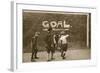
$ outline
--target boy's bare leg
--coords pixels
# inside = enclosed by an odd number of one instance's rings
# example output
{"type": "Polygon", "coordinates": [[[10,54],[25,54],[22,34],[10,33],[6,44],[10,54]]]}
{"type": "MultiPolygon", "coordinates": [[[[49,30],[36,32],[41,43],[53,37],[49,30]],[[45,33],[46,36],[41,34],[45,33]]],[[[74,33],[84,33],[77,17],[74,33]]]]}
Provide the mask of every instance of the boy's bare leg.
{"type": "Polygon", "coordinates": [[[32,52],[31,60],[32,62],[35,61],[34,58],[34,52],[32,52]]]}
{"type": "Polygon", "coordinates": [[[63,50],[61,50],[61,57],[63,57],[63,50]]]}
{"type": "Polygon", "coordinates": [[[62,50],[61,51],[61,55],[62,59],[65,59],[66,51],[62,50]]]}
{"type": "Polygon", "coordinates": [[[35,53],[35,59],[39,59],[39,57],[37,57],[37,50],[35,53]]]}
{"type": "Polygon", "coordinates": [[[66,53],[66,52],[65,50],[63,53],[63,59],[67,58],[65,57],[66,53]]]}
{"type": "Polygon", "coordinates": [[[48,61],[50,61],[50,53],[48,53],[48,61]]]}
{"type": "Polygon", "coordinates": [[[51,52],[51,60],[55,59],[54,58],[53,56],[54,54],[55,53],[51,52]]]}

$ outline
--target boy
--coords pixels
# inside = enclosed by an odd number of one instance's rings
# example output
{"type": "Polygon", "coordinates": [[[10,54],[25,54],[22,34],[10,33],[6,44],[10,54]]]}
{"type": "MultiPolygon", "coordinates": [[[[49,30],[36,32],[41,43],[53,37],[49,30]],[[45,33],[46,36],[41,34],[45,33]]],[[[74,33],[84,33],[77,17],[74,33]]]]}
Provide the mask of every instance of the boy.
{"type": "Polygon", "coordinates": [[[68,40],[69,35],[64,32],[66,31],[62,31],[61,34],[61,38],[60,36],[59,42],[61,50],[61,55],[62,59],[65,59],[66,52],[68,48],[68,43],[67,38],[68,40]]]}
{"type": "Polygon", "coordinates": [[[48,61],[50,61],[54,59],[53,57],[54,51],[55,53],[54,43],[52,31],[52,28],[49,28],[48,31],[48,33],[45,40],[47,46],[46,47],[48,55],[48,61]],[[50,55],[51,53],[51,57],[50,59],[50,55]]]}
{"type": "Polygon", "coordinates": [[[37,55],[38,49],[37,48],[38,42],[37,42],[39,34],[41,34],[39,32],[35,32],[35,34],[32,38],[31,44],[32,52],[31,61],[36,61],[33,59],[38,59],[37,55]]]}

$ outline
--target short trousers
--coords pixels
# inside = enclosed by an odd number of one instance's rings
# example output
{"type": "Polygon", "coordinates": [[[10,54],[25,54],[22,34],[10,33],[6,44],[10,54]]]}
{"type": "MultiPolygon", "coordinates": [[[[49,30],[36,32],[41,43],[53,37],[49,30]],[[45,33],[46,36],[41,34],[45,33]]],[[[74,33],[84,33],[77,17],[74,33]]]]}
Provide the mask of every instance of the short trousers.
{"type": "Polygon", "coordinates": [[[47,52],[48,53],[52,52],[53,54],[55,52],[55,48],[50,46],[46,46],[47,52]]]}
{"type": "Polygon", "coordinates": [[[68,47],[68,44],[62,44],[61,49],[63,51],[67,51],[68,47]]]}
{"type": "Polygon", "coordinates": [[[32,49],[32,51],[33,53],[38,51],[37,47],[35,45],[32,49]]]}

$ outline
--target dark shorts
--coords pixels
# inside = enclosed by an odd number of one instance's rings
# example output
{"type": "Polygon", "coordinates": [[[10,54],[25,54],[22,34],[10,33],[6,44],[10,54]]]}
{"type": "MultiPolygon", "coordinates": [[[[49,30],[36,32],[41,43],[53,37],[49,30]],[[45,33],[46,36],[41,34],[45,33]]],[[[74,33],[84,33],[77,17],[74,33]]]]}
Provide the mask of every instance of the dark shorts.
{"type": "Polygon", "coordinates": [[[32,52],[37,52],[38,50],[36,46],[33,46],[32,48],[32,52]]]}
{"type": "Polygon", "coordinates": [[[68,44],[62,44],[61,49],[63,51],[67,51],[68,47],[68,44]]]}
{"type": "Polygon", "coordinates": [[[55,48],[50,46],[46,46],[47,52],[48,53],[52,52],[53,54],[55,52],[55,48]]]}

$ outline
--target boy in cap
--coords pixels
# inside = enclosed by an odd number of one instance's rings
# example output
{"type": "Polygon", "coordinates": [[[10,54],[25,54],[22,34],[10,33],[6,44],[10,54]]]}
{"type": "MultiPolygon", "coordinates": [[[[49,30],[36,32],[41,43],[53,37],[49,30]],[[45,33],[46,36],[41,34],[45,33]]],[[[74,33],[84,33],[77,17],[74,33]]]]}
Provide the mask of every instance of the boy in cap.
{"type": "Polygon", "coordinates": [[[37,55],[38,49],[37,48],[38,44],[37,39],[38,41],[38,36],[41,34],[39,32],[35,32],[35,34],[32,38],[31,44],[32,52],[31,61],[36,61],[33,59],[38,59],[37,55]]]}
{"type": "Polygon", "coordinates": [[[46,37],[45,41],[47,46],[46,47],[48,55],[48,61],[55,59],[53,57],[54,51],[55,53],[54,43],[52,31],[52,27],[49,27],[47,36],[46,37]],[[51,57],[50,59],[50,55],[51,53],[51,57]]]}

